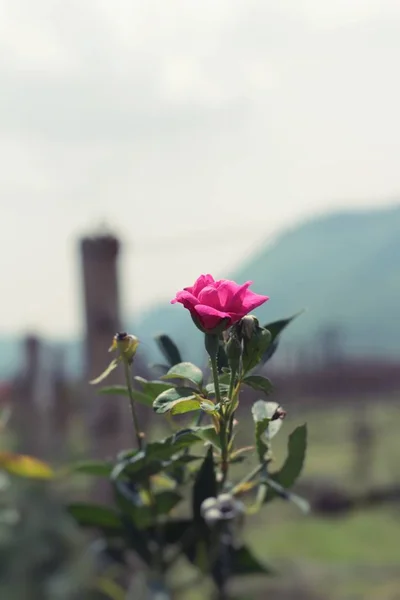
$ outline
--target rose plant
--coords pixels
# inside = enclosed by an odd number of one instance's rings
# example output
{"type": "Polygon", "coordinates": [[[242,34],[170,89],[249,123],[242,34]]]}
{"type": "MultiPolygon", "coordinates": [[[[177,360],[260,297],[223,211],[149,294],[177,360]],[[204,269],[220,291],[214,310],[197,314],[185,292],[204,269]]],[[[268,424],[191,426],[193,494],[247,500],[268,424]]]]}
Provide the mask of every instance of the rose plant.
{"type": "MultiPolygon", "coordinates": [[[[248,546],[242,543],[240,532],[249,517],[263,509],[274,497],[293,502],[302,510],[308,511],[308,503],[289,490],[301,472],[305,456],[307,432],[305,425],[298,426],[288,437],[288,456],[279,470],[273,469],[272,439],[279,431],[286,413],[281,406],[266,399],[273,390],[272,384],[261,372],[276,350],[281,333],[294,317],[284,319],[261,326],[257,318],[250,313],[269,299],[250,291],[251,281],[242,285],[226,280],[215,281],[211,275],[201,275],[193,285],[178,292],[171,303],[181,303],[189,312],[196,326],[202,332],[210,367],[210,378],[197,366],[182,359],[179,349],[168,336],[160,335],[157,341],[167,363],[156,379],[146,380],[134,374],[136,354],[140,340],[127,333],[117,333],[109,350],[117,354],[102,375],[91,383],[100,384],[114,368],[124,368],[126,385],[102,387],[100,393],[126,396],[130,403],[136,447],[122,452],[111,460],[81,462],[73,466],[76,471],[109,478],[115,501],[112,506],[83,503],[70,504],[69,512],[80,525],[97,531],[108,557],[121,565],[132,586],[138,585],[144,575],[149,598],[172,598],[175,567],[183,559],[195,568],[200,576],[212,580],[218,598],[228,598],[231,578],[254,574],[272,575],[273,569],[259,560],[248,546]],[[247,387],[259,391],[261,396],[248,411],[254,423],[254,446],[243,448],[236,447],[237,420],[236,415],[242,390],[247,387]],[[173,430],[163,439],[152,439],[151,430],[144,433],[141,429],[137,413],[137,403],[146,405],[158,415],[167,417],[164,424],[173,430]],[[241,479],[235,481],[234,466],[245,461],[252,464],[241,479]]],[[[126,598],[139,598],[139,591],[127,585],[126,598]]]]}

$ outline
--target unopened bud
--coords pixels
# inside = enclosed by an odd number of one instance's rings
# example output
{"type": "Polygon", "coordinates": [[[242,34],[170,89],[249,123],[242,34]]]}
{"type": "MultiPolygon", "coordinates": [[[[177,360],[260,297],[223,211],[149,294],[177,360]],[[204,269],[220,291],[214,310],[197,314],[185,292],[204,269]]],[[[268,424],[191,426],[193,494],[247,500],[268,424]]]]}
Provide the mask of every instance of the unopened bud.
{"type": "Polygon", "coordinates": [[[123,360],[125,360],[130,364],[132,363],[138,347],[139,343],[138,338],[133,335],[129,334],[125,332],[119,332],[121,333],[116,333],[113,339],[113,342],[109,350],[110,351],[119,350],[121,356],[123,360]]]}
{"type": "Polygon", "coordinates": [[[217,508],[212,508],[205,512],[204,517],[203,517],[207,524],[211,526],[223,520],[223,517],[221,511],[217,508]]]}
{"type": "Polygon", "coordinates": [[[201,514],[204,518],[205,513],[211,509],[217,507],[217,499],[214,497],[209,497],[202,502],[200,509],[201,514]]]}
{"type": "Polygon", "coordinates": [[[241,511],[241,503],[234,498],[234,497],[229,494],[220,494],[217,499],[219,509],[223,516],[223,520],[232,520],[236,518],[241,511]]]}
{"type": "Polygon", "coordinates": [[[240,523],[243,521],[245,510],[243,503],[239,501],[231,495],[227,493],[223,493],[216,498],[212,497],[205,500],[201,505],[201,514],[206,523],[210,526],[214,526],[217,522],[235,522],[240,523]]]}
{"type": "Polygon", "coordinates": [[[218,496],[217,500],[220,507],[230,504],[234,501],[234,499],[232,495],[228,493],[223,493],[218,496]]]}
{"type": "Polygon", "coordinates": [[[254,332],[259,325],[259,321],[255,316],[251,315],[246,315],[248,316],[243,317],[239,323],[241,337],[246,340],[250,340],[254,332]]]}

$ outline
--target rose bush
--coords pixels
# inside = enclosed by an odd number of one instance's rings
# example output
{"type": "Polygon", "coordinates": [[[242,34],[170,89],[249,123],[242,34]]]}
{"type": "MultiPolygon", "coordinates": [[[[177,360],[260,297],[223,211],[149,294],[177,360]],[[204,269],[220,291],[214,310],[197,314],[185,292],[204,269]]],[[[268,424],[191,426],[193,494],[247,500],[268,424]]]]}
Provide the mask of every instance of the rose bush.
{"type": "MultiPolygon", "coordinates": [[[[262,369],[277,349],[281,333],[294,317],[277,321],[261,326],[257,318],[247,314],[269,299],[250,290],[251,281],[241,285],[225,279],[217,281],[209,274],[199,276],[194,285],[178,292],[172,302],[179,302],[189,311],[195,324],[202,332],[210,368],[205,370],[183,359],[178,347],[167,335],[161,334],[156,339],[164,358],[164,364],[155,366],[154,379],[148,380],[134,374],[139,341],[135,336],[125,332],[116,334],[110,349],[117,354],[104,372],[90,383],[97,384],[104,380],[113,369],[123,368],[126,385],[107,386],[100,392],[128,397],[136,445],[104,461],[81,461],[71,468],[81,474],[108,477],[115,501],[112,506],[82,502],[69,504],[69,512],[82,527],[94,528],[100,536],[102,552],[120,573],[120,580],[128,579],[130,590],[120,594],[121,598],[141,598],[142,577],[132,571],[132,565],[140,562],[149,597],[178,598],[179,579],[184,561],[197,569],[196,578],[184,586],[198,585],[198,575],[212,580],[219,598],[229,599],[231,580],[236,577],[272,574],[273,569],[258,559],[244,540],[241,533],[247,518],[261,510],[275,497],[293,502],[303,510],[308,511],[307,503],[289,490],[301,472],[306,453],[307,431],[305,424],[299,426],[289,435],[287,456],[281,468],[273,468],[272,440],[282,427],[287,412],[276,403],[263,398],[273,391],[272,383],[262,373],[262,369]],[[250,407],[241,408],[252,415],[254,445],[238,448],[236,435],[241,420],[236,414],[246,388],[251,388],[263,396],[250,407]],[[159,425],[143,433],[137,408],[138,403],[152,409],[159,419],[167,417],[163,427],[170,429],[169,434],[161,440],[159,425]],[[244,461],[241,480],[234,465],[244,461]],[[180,426],[172,421],[179,416],[180,426]]],[[[186,586],[179,597],[186,598],[186,586]]]]}
{"type": "Polygon", "coordinates": [[[203,273],[195,282],[193,286],[187,287],[177,293],[171,303],[181,303],[190,313],[196,325],[206,332],[213,331],[221,325],[225,330],[239,321],[247,314],[267,301],[270,297],[257,294],[250,290],[251,280],[241,285],[233,281],[223,279],[215,281],[212,275],[203,273]]]}

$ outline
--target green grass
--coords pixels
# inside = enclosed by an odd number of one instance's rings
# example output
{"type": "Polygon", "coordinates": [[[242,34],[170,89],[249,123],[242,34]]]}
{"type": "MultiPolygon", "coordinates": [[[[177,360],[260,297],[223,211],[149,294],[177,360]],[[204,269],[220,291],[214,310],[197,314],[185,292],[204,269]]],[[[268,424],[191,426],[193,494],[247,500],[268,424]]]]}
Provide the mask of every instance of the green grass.
{"type": "Polygon", "coordinates": [[[377,565],[399,564],[400,558],[399,534],[400,528],[397,515],[389,510],[365,511],[353,514],[345,518],[329,519],[294,515],[295,509],[282,506],[280,500],[275,500],[275,505],[263,511],[265,517],[254,519],[249,528],[246,538],[258,554],[267,556],[270,560],[297,559],[315,561],[322,563],[352,564],[356,565],[370,563],[377,565]]]}

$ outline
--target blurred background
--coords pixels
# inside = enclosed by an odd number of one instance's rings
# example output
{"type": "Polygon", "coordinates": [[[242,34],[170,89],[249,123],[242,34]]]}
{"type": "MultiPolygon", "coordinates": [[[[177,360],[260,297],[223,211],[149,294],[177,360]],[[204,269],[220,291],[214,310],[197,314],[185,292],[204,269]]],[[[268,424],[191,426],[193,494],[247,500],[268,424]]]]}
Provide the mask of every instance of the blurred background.
{"type": "Polygon", "coordinates": [[[13,409],[14,447],[59,461],[89,450],[94,457],[113,453],[129,440],[125,416],[111,399],[100,400],[86,382],[105,369],[111,337],[118,329],[135,333],[142,341],[138,371],[151,376],[148,365],[160,361],[152,336],[162,332],[172,335],[187,360],[203,361],[202,339],[183,309],[168,304],[177,290],[192,283],[200,273],[254,283],[253,290],[271,297],[257,314],[263,324],[307,309],[287,330],[268,370],[278,390],[274,398],[287,409],[286,434],[297,422],[308,421],[311,443],[300,490],[314,504],[313,516],[305,517],[276,501],[263,524],[256,522],[248,535],[260,556],[284,568],[285,580],[261,585],[276,598],[396,600],[400,598],[400,445],[400,316],[400,82],[396,74],[400,60],[400,4],[395,0],[168,0],[68,0],[0,0],[0,181],[1,205],[0,268],[3,280],[0,320],[0,403],[13,409]]]}

